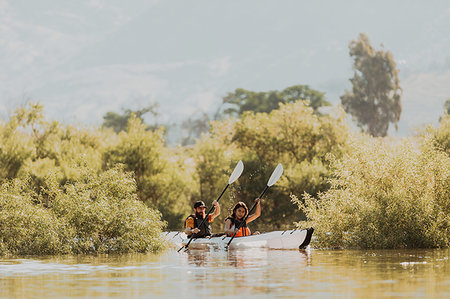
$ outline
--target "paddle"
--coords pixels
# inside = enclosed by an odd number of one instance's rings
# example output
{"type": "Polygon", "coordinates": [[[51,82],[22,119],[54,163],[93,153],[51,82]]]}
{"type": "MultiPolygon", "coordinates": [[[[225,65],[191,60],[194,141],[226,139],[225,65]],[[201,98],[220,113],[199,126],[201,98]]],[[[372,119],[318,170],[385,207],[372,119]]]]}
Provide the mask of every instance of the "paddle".
{"type": "MultiPolygon", "coordinates": [[[[222,196],[229,186],[231,184],[239,178],[243,171],[244,167],[243,162],[239,161],[236,166],[229,178],[228,183],[219,196],[216,201],[218,202],[222,196]]],[[[206,215],[200,224],[199,227],[201,227],[205,221],[206,220],[207,220],[209,214],[211,213],[214,206],[211,206],[211,207],[206,215]]],[[[195,238],[191,237],[188,243],[184,246],[179,249],[178,252],[185,248],[188,250],[188,247],[191,242],[191,241],[195,238]]]]}
{"type": "MultiPolygon", "coordinates": [[[[263,191],[258,198],[261,199],[268,189],[268,188],[276,183],[281,176],[283,172],[283,168],[281,163],[276,167],[268,181],[267,185],[263,191]]],[[[227,244],[225,248],[227,249],[233,240],[243,224],[247,222],[246,221],[248,217],[253,211],[256,207],[257,203],[255,202],[252,207],[243,220],[237,228],[237,229],[227,244]]]]}

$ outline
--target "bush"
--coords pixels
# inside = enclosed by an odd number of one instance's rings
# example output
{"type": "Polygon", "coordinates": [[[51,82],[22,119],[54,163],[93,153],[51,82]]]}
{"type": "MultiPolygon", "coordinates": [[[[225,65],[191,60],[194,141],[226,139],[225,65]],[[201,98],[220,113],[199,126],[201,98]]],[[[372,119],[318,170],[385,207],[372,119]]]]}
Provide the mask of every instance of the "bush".
{"type": "Polygon", "coordinates": [[[322,247],[390,248],[411,248],[444,247],[449,246],[450,236],[450,157],[442,151],[436,149],[432,138],[422,138],[406,139],[397,143],[389,139],[377,139],[366,137],[354,138],[349,152],[340,160],[331,158],[334,177],[331,181],[331,189],[315,198],[308,194],[303,195],[304,203],[295,196],[291,198],[305,213],[311,222],[299,224],[315,226],[316,245],[322,247]]]}
{"type": "Polygon", "coordinates": [[[41,205],[35,204],[35,199],[29,191],[29,181],[16,180],[11,182],[3,184],[0,188],[0,255],[12,254],[16,255],[35,254],[46,254],[69,253],[70,249],[69,241],[70,229],[53,214],[51,210],[45,208],[41,205]]]}
{"type": "Polygon", "coordinates": [[[46,177],[40,192],[35,192],[32,179],[17,179],[1,186],[0,205],[0,254],[54,254],[77,253],[106,253],[151,252],[163,249],[165,245],[160,235],[165,224],[162,220],[159,212],[149,209],[141,202],[137,200],[136,187],[132,174],[126,173],[118,166],[103,173],[99,174],[85,165],[80,165],[78,170],[81,174],[80,178],[61,187],[56,176],[51,173],[46,177]]]}
{"type": "Polygon", "coordinates": [[[185,175],[185,169],[181,166],[176,153],[172,150],[164,147],[164,143],[161,129],[155,132],[147,130],[147,126],[138,118],[133,117],[129,119],[127,131],[122,131],[103,153],[105,170],[118,164],[124,164],[125,170],[134,172],[137,185],[137,191],[140,199],[151,208],[157,209],[162,212],[164,219],[168,221],[169,228],[179,228],[189,210],[190,189],[188,184],[189,178],[185,175]]]}
{"type": "Polygon", "coordinates": [[[444,152],[450,156],[450,115],[445,114],[441,119],[439,127],[435,128],[430,125],[427,129],[427,133],[423,136],[426,136],[432,140],[432,143],[435,148],[444,152]]]}

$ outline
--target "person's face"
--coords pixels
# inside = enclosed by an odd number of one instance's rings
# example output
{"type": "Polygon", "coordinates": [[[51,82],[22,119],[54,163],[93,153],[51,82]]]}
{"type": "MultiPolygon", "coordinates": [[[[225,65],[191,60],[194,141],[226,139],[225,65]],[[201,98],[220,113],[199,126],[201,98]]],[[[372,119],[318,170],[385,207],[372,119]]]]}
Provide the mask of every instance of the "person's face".
{"type": "Polygon", "coordinates": [[[203,206],[195,208],[195,212],[197,216],[204,217],[205,215],[205,213],[206,207],[203,206]]]}
{"type": "Polygon", "coordinates": [[[236,211],[235,213],[237,218],[238,219],[242,219],[245,215],[246,211],[243,207],[239,207],[236,211]]]}

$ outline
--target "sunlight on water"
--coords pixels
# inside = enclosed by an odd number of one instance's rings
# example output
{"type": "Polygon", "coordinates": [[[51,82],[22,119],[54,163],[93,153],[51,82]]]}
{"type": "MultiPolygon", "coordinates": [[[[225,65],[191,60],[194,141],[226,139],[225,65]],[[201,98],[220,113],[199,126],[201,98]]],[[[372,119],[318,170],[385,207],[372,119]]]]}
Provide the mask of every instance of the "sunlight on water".
{"type": "Polygon", "coordinates": [[[16,297],[115,297],[142,298],[150,296],[178,297],[243,296],[280,296],[317,298],[335,296],[346,298],[359,297],[380,297],[403,296],[409,297],[438,298],[450,297],[450,271],[449,250],[424,250],[408,251],[380,250],[376,251],[326,250],[294,251],[262,250],[253,249],[240,251],[192,251],[181,253],[171,251],[158,255],[152,255],[74,256],[8,259],[0,259],[0,267],[1,297],[7,298],[16,297]]]}

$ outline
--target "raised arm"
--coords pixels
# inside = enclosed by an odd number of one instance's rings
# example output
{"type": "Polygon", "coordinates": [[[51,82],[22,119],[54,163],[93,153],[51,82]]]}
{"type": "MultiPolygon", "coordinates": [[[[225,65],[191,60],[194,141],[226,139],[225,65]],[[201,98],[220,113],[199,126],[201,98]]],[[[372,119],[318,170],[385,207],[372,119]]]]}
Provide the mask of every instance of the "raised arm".
{"type": "Polygon", "coordinates": [[[248,216],[246,223],[248,223],[258,218],[261,214],[260,199],[258,198],[256,198],[255,201],[257,203],[255,213],[248,216]]]}
{"type": "Polygon", "coordinates": [[[215,208],[213,213],[211,215],[211,221],[215,220],[213,219],[220,215],[220,206],[219,204],[215,199],[212,204],[214,207],[215,208]]]}

